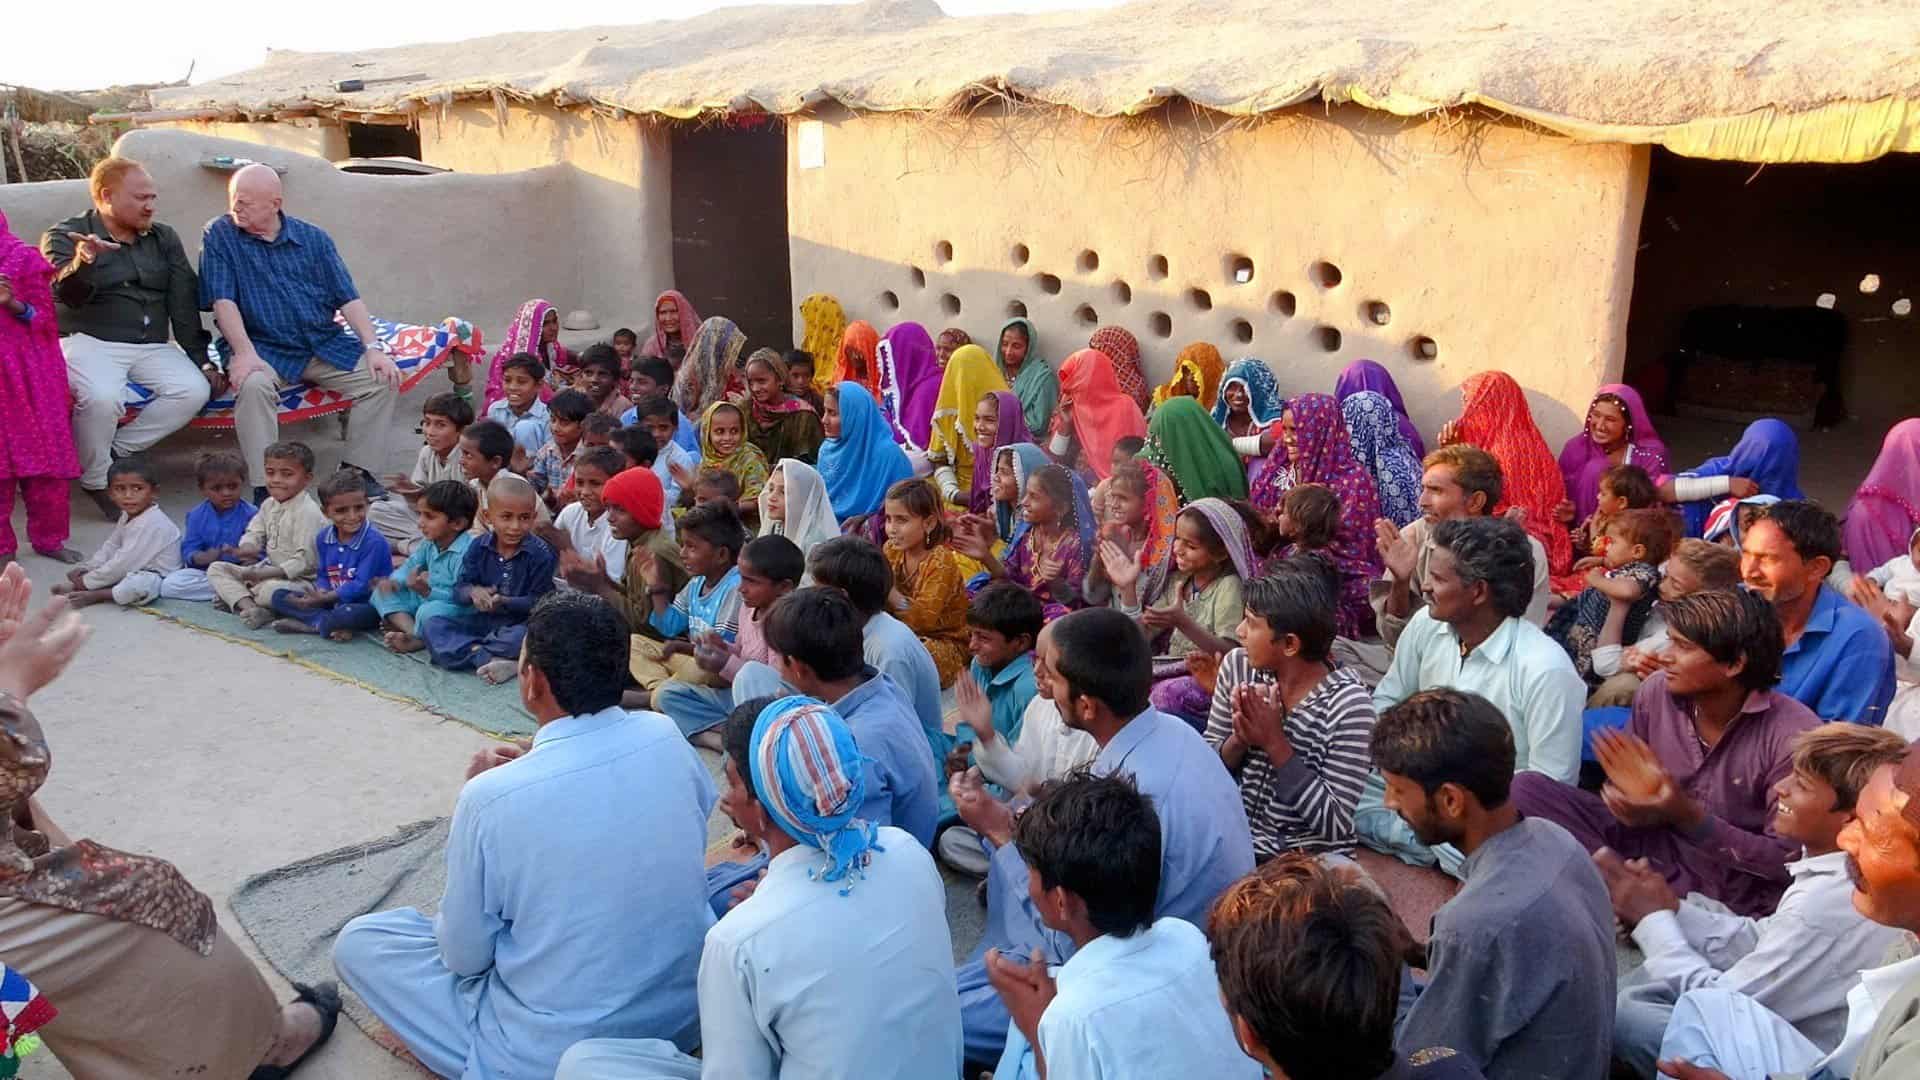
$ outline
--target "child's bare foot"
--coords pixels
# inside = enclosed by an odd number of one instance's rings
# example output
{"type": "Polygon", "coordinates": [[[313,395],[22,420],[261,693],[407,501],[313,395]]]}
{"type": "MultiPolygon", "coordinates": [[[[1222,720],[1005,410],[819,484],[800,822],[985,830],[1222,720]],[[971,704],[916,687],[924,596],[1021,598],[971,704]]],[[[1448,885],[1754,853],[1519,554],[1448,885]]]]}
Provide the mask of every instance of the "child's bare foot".
{"type": "Polygon", "coordinates": [[[237,611],[250,629],[262,629],[274,620],[273,612],[266,608],[256,604],[237,611]]]}
{"type": "Polygon", "coordinates": [[[35,548],[36,552],[46,558],[65,564],[72,565],[80,563],[86,558],[80,551],[64,546],[49,550],[35,548]]]}
{"type": "Polygon", "coordinates": [[[389,630],[383,636],[383,641],[387,648],[396,653],[405,654],[419,651],[425,647],[423,642],[412,634],[395,630],[389,630]]]}
{"type": "Polygon", "coordinates": [[[339,643],[349,643],[353,641],[357,635],[355,631],[343,629],[337,629],[328,633],[328,638],[332,641],[339,643]]]}
{"type": "Polygon", "coordinates": [[[50,595],[59,596],[65,596],[74,592],[76,588],[71,582],[62,581],[49,587],[49,591],[50,595]]]}
{"type": "Polygon", "coordinates": [[[281,618],[272,621],[271,626],[277,632],[288,634],[314,634],[319,633],[316,629],[297,619],[291,618],[281,618]]]}
{"type": "Polygon", "coordinates": [[[484,664],[477,670],[477,674],[488,683],[497,685],[511,681],[517,677],[517,662],[505,659],[497,659],[484,664]]]}

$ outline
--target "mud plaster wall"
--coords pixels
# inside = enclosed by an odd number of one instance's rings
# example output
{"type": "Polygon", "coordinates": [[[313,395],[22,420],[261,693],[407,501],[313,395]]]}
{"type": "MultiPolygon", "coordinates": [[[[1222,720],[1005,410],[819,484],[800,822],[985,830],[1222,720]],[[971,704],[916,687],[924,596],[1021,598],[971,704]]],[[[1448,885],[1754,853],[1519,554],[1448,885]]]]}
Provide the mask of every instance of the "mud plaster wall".
{"type": "Polygon", "coordinates": [[[1096,325],[1118,322],[1139,336],[1150,378],[1163,380],[1184,343],[1211,340],[1227,358],[1256,355],[1274,367],[1283,392],[1330,390],[1337,372],[1354,359],[1373,358],[1392,370],[1421,429],[1430,433],[1458,412],[1458,384],[1475,370],[1503,367],[1528,388],[1539,424],[1554,446],[1576,431],[1594,386],[1620,372],[1647,163],[1645,150],[1619,145],[1581,145],[1512,128],[1456,120],[1406,121],[1354,108],[1286,114],[1259,126],[1222,128],[1178,110],[1135,121],[1100,121],[1065,113],[976,111],[966,119],[834,114],[820,116],[823,163],[802,169],[806,121],[789,123],[789,214],[794,292],[837,294],[852,318],[960,327],[988,342],[1016,303],[1036,321],[1045,355],[1057,361],[1083,344],[1096,325]],[[1435,343],[1436,358],[1419,358],[1421,338],[1435,343]]]}
{"type": "Polygon", "coordinates": [[[170,122],[152,125],[157,128],[185,131],[204,136],[242,141],[317,157],[330,161],[338,161],[350,157],[346,132],[339,124],[304,118],[281,122],[170,122]]]}
{"type": "MultiPolygon", "coordinates": [[[[453,174],[425,177],[366,176],[341,173],[326,161],[300,154],[177,131],[141,129],[122,137],[115,150],[146,164],[159,189],[159,219],[177,229],[197,265],[203,224],[225,210],[227,174],[198,166],[200,158],[222,154],[253,157],[285,168],[285,211],[328,230],[373,314],[400,321],[432,323],[452,314],[467,318],[481,328],[489,345],[498,342],[516,306],[526,298],[556,291],[554,283],[580,281],[582,261],[578,252],[612,244],[600,219],[577,211],[586,177],[564,163],[494,176],[453,174]]],[[[46,227],[89,206],[86,182],[77,180],[0,186],[0,206],[16,235],[35,243],[46,227]]]]}

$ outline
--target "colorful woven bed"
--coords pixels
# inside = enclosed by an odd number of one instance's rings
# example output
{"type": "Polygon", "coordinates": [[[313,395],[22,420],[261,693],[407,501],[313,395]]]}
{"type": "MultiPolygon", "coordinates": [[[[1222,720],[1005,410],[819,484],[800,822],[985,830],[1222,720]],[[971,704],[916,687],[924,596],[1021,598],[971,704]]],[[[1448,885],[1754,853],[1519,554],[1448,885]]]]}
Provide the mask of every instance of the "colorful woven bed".
{"type": "MultiPolygon", "coordinates": [[[[471,357],[481,357],[481,334],[467,321],[450,316],[439,324],[428,326],[395,323],[376,318],[372,321],[379,339],[386,344],[403,376],[402,392],[408,391],[448,360],[456,349],[471,357]]],[[[298,381],[281,390],[277,418],[282,423],[305,420],[350,409],[352,400],[334,391],[298,381]]],[[[234,425],[235,398],[230,394],[211,401],[189,425],[193,427],[231,429],[234,425]]],[[[130,420],[153,398],[152,392],[138,383],[129,382],[124,396],[122,424],[130,420]]],[[[342,334],[351,336],[351,330],[339,319],[342,334]]]]}

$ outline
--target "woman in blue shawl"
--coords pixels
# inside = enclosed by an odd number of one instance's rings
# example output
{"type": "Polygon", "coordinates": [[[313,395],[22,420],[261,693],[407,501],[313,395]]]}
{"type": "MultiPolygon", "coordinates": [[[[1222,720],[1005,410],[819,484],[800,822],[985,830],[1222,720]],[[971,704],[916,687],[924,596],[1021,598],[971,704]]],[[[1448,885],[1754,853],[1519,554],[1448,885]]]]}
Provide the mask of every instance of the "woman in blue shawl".
{"type": "Polygon", "coordinates": [[[1687,536],[1702,536],[1711,509],[1726,494],[1743,497],[1755,494],[1772,495],[1784,500],[1805,498],[1798,481],[1799,455],[1797,436],[1784,421],[1765,417],[1750,424],[1728,455],[1709,459],[1693,469],[1680,473],[1675,480],[1676,494],[1683,496],[1695,493],[1686,481],[1722,477],[1729,478],[1721,488],[1678,503],[1687,521],[1687,536]]]}
{"type": "Polygon", "coordinates": [[[913,476],[912,465],[893,437],[889,425],[869,391],[861,384],[844,380],[828,392],[822,419],[827,436],[820,448],[816,468],[824,483],[836,518],[843,522],[879,511],[886,491],[893,483],[913,476]]]}
{"type": "Polygon", "coordinates": [[[1344,404],[1349,397],[1360,392],[1371,391],[1384,396],[1390,404],[1396,416],[1396,424],[1402,437],[1417,459],[1424,459],[1426,450],[1422,437],[1408,415],[1402,396],[1389,372],[1377,362],[1363,359],[1351,364],[1340,373],[1336,380],[1335,397],[1344,404]]]}
{"type": "Polygon", "coordinates": [[[1405,526],[1422,515],[1419,505],[1423,473],[1421,461],[1406,443],[1389,399],[1376,391],[1357,391],[1340,402],[1354,456],[1373,476],[1382,514],[1397,526],[1405,526]]]}

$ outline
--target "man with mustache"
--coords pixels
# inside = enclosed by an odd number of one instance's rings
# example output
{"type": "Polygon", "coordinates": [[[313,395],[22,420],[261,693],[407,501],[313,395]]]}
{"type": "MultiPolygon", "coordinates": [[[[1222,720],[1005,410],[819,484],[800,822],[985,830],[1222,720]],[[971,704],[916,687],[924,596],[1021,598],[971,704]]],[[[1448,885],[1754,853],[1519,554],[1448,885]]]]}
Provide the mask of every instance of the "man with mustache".
{"type": "MultiPolygon", "coordinates": [[[[1911,956],[1864,972],[1847,997],[1849,1014],[1839,1047],[1826,1055],[1784,1021],[1744,996],[1712,989],[1691,992],[1680,999],[1662,1049],[1661,1073],[1677,1080],[1777,1080],[1799,1076],[1814,1080],[1905,1080],[1920,1075],[1920,956],[1911,956]],[[1682,1030],[1690,1035],[1685,1040],[1671,1037],[1682,1030]]],[[[1920,933],[1920,750],[1909,749],[1900,762],[1878,767],[1860,795],[1853,818],[1837,837],[1853,884],[1853,907],[1875,923],[1920,933]]]]}

